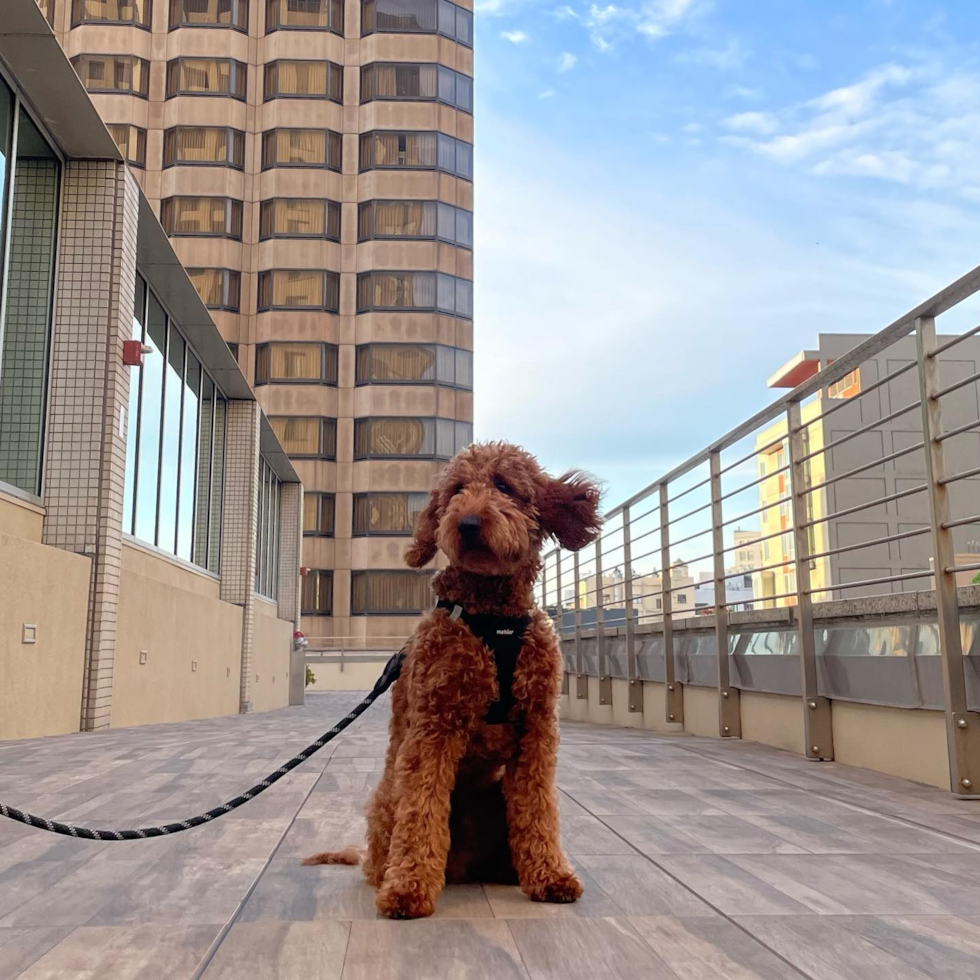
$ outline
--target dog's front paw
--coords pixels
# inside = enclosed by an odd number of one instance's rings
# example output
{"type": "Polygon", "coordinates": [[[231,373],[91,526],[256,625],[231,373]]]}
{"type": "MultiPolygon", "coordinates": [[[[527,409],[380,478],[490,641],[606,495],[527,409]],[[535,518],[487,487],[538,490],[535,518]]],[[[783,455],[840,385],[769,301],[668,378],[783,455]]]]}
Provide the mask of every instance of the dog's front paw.
{"type": "Polygon", "coordinates": [[[568,871],[535,882],[525,890],[532,901],[564,904],[575,902],[583,893],[583,885],[574,872],[568,871]]]}
{"type": "Polygon", "coordinates": [[[376,896],[376,908],[385,916],[392,919],[412,919],[428,917],[434,913],[435,901],[415,888],[406,888],[389,883],[384,883],[376,896]]]}

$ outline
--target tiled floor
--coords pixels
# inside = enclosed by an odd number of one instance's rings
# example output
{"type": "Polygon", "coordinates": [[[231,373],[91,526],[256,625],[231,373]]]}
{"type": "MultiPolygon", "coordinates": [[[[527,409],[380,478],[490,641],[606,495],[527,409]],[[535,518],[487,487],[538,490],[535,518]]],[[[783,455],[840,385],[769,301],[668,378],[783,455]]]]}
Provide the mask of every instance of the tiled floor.
{"type": "MultiPolygon", "coordinates": [[[[300,866],[303,854],[361,840],[363,803],[378,773],[385,744],[386,706],[377,706],[328,748],[259,799],[217,822],[170,839],[117,843],[68,840],[0,820],[0,980],[164,980],[272,980],[751,980],[969,980],[980,975],[980,803],[958,802],[945,792],[864,771],[811,763],[763,746],[577,725],[565,726],[560,769],[565,843],[587,886],[584,898],[573,907],[530,904],[518,889],[500,886],[447,888],[433,919],[416,923],[380,920],[357,868],[300,866]]],[[[266,714],[0,745],[0,800],[92,827],[144,825],[191,815],[235,794],[332,724],[358,696],[320,693],[302,707],[266,714]]]]}

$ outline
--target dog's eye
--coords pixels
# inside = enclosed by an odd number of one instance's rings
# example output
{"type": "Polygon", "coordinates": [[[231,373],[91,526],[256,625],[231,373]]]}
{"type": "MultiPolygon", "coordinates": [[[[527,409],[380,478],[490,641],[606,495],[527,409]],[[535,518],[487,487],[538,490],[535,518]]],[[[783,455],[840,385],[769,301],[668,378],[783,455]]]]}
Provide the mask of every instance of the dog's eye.
{"type": "Polygon", "coordinates": [[[500,478],[496,478],[494,482],[495,488],[502,493],[509,496],[514,496],[514,490],[507,482],[500,478]]]}

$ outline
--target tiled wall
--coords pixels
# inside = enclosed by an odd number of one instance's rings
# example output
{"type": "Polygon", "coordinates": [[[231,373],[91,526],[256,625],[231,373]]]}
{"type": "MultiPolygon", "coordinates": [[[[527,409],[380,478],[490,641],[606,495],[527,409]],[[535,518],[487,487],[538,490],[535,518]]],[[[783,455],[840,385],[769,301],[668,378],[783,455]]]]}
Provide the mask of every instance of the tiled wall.
{"type": "Polygon", "coordinates": [[[294,623],[294,628],[299,628],[300,596],[298,572],[301,560],[302,536],[303,492],[302,484],[282,484],[279,553],[279,579],[278,616],[294,623]]]}

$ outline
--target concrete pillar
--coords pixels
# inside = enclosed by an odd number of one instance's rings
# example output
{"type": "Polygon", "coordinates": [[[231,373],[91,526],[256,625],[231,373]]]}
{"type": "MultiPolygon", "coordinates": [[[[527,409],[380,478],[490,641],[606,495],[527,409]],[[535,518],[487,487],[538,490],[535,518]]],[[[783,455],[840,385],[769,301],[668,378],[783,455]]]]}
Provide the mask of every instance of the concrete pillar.
{"type": "Polygon", "coordinates": [[[122,342],[131,336],[136,265],[139,196],[136,181],[121,162],[77,160],[65,166],[50,375],[50,391],[42,493],[46,510],[43,543],[92,557],[92,567],[80,727],[87,731],[110,726],[122,545],[122,519],[130,371],[122,363],[122,342]]]}

